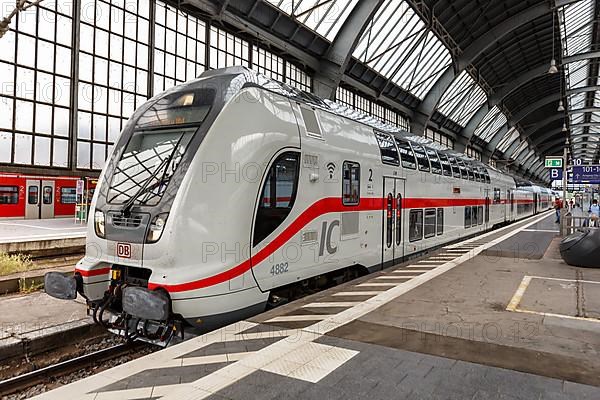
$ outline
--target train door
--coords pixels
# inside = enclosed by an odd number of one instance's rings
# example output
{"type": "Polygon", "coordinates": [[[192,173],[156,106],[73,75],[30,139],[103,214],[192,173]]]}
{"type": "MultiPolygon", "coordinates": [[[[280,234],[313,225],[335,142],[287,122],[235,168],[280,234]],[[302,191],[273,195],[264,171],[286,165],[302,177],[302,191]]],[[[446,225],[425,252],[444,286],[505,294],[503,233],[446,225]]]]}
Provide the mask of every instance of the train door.
{"type": "Polygon", "coordinates": [[[490,207],[491,203],[490,194],[490,189],[485,189],[485,205],[484,214],[485,228],[489,230],[490,214],[490,207]]]}
{"type": "Polygon", "coordinates": [[[533,214],[537,214],[538,206],[538,195],[537,193],[533,193],[533,214]]]}
{"type": "Polygon", "coordinates": [[[514,191],[510,191],[510,200],[509,198],[510,205],[510,209],[511,221],[516,219],[516,217],[514,213],[514,202],[515,204],[514,197],[514,191]]]}
{"type": "Polygon", "coordinates": [[[41,211],[40,214],[42,219],[50,218],[54,218],[54,197],[55,181],[49,181],[43,180],[41,190],[42,195],[41,196],[40,207],[41,211]]]}
{"type": "Polygon", "coordinates": [[[383,229],[382,240],[383,238],[382,266],[392,265],[401,261],[404,255],[403,251],[402,222],[402,214],[404,191],[404,180],[396,178],[384,177],[384,200],[383,229]]]}
{"type": "Polygon", "coordinates": [[[54,196],[55,182],[46,180],[26,180],[26,191],[27,189],[25,218],[29,219],[50,218],[54,218],[54,196]]]}
{"type": "Polygon", "coordinates": [[[40,191],[41,181],[37,180],[26,180],[26,196],[25,219],[40,219],[40,191]]]}

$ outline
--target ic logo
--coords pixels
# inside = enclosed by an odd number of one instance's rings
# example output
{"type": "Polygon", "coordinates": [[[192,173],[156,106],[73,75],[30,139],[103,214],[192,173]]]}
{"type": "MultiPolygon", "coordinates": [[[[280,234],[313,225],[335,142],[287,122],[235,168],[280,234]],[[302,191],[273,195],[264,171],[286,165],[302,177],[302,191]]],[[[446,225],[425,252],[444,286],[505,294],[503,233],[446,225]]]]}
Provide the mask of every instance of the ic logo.
{"type": "Polygon", "coordinates": [[[131,258],[131,245],[128,243],[117,243],[117,256],[121,258],[131,258]]]}
{"type": "Polygon", "coordinates": [[[321,238],[319,250],[319,256],[323,256],[325,250],[331,255],[337,252],[337,245],[333,245],[332,236],[333,229],[340,226],[340,220],[333,220],[328,227],[328,222],[326,221],[323,222],[322,227],[321,238]]]}

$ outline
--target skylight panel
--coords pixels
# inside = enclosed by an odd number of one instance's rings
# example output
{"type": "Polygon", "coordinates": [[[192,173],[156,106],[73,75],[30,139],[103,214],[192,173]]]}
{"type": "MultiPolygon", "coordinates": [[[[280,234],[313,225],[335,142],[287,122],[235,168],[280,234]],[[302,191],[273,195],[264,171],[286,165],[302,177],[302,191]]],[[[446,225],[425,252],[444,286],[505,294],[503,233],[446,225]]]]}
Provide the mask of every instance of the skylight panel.
{"type": "Polygon", "coordinates": [[[438,111],[459,125],[464,127],[477,110],[486,100],[485,92],[481,88],[466,71],[463,71],[454,81],[442,97],[438,106],[438,111]]]}
{"type": "Polygon", "coordinates": [[[489,142],[503,126],[507,124],[507,119],[504,113],[497,107],[493,107],[484,118],[474,132],[474,135],[480,138],[486,142],[489,142]]]}
{"type": "Polygon", "coordinates": [[[417,97],[421,99],[426,95],[443,72],[452,62],[451,56],[448,50],[405,1],[390,1],[383,4],[363,34],[353,54],[358,59],[417,97]]]}
{"type": "Polygon", "coordinates": [[[507,132],[503,138],[499,143],[498,148],[497,148],[500,152],[505,153],[510,146],[514,141],[519,140],[520,135],[517,129],[513,127],[507,132]]]}
{"type": "Polygon", "coordinates": [[[331,41],[335,38],[341,27],[351,12],[358,2],[358,0],[299,0],[295,1],[285,0],[266,0],[270,3],[314,31],[331,41]]]}

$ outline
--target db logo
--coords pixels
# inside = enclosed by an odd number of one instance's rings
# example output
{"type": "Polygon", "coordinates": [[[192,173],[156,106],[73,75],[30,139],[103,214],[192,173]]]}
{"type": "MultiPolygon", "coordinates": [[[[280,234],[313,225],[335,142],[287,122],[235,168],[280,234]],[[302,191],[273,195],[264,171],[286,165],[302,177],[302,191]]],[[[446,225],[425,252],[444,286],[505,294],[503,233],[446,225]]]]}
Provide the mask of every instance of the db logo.
{"type": "Polygon", "coordinates": [[[128,243],[117,243],[117,256],[123,258],[131,258],[131,245],[128,243]]]}

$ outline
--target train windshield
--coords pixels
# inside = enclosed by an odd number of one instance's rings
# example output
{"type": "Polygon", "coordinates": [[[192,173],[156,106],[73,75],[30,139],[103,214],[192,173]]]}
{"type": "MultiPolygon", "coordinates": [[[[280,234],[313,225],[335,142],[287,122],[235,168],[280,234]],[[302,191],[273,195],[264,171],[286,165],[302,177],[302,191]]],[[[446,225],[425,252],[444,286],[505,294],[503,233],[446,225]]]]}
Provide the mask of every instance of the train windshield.
{"type": "Polygon", "coordinates": [[[160,99],[141,115],[137,121],[132,135],[117,165],[108,193],[108,204],[126,204],[126,207],[134,204],[155,206],[160,200],[179,164],[194,134],[210,112],[215,96],[214,89],[201,88],[193,90],[184,90],[169,94],[160,99]]]}

